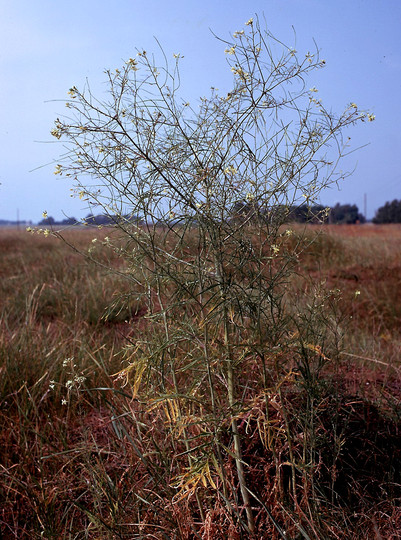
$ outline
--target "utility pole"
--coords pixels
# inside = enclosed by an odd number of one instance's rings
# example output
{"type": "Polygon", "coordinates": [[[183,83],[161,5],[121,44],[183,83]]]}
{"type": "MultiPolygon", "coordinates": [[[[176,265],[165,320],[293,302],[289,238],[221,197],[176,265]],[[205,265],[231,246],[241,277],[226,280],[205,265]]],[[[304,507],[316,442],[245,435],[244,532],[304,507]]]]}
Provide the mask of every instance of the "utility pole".
{"type": "Polygon", "coordinates": [[[365,192],[364,197],[364,213],[365,219],[367,222],[367,195],[365,192]]]}
{"type": "Polygon", "coordinates": [[[19,231],[20,227],[20,223],[19,212],[19,208],[17,208],[17,228],[19,231]]]}

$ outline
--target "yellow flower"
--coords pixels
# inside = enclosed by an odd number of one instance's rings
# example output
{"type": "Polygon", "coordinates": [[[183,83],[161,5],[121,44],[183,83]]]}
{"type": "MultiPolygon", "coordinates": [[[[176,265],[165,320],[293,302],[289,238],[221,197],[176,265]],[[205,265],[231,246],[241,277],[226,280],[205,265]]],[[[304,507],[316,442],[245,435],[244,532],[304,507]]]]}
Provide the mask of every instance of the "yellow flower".
{"type": "Polygon", "coordinates": [[[241,67],[233,67],[235,66],[231,67],[231,70],[234,74],[239,76],[242,80],[249,80],[249,73],[245,72],[241,67]]]}
{"type": "Polygon", "coordinates": [[[235,46],[232,46],[232,47],[225,49],[225,53],[228,54],[232,55],[235,54],[235,46]]]}
{"type": "Polygon", "coordinates": [[[85,195],[85,191],[81,190],[79,193],[79,199],[83,199],[83,198],[85,195]]]}
{"type": "Polygon", "coordinates": [[[130,58],[126,63],[130,69],[131,68],[133,71],[137,71],[138,70],[137,63],[136,59],[130,58]]]}
{"type": "Polygon", "coordinates": [[[74,86],[69,89],[68,93],[74,100],[76,97],[76,95],[78,91],[76,87],[74,86]]]}
{"type": "Polygon", "coordinates": [[[357,109],[357,104],[355,103],[351,103],[350,107],[356,109],[357,109]]]}
{"type": "Polygon", "coordinates": [[[253,23],[253,18],[251,18],[244,24],[247,26],[252,25],[253,23]]]}
{"type": "Polygon", "coordinates": [[[49,229],[45,229],[43,232],[44,236],[47,237],[50,235],[50,231],[49,229]]]}
{"type": "Polygon", "coordinates": [[[48,216],[47,210],[46,212],[45,210],[42,214],[42,217],[46,219],[48,216]]]}
{"type": "Polygon", "coordinates": [[[224,170],[224,174],[233,176],[237,173],[237,169],[231,165],[224,170]]]}
{"type": "Polygon", "coordinates": [[[50,134],[58,139],[60,139],[61,135],[60,131],[56,128],[53,128],[50,133],[52,133],[50,134]]]}
{"type": "Polygon", "coordinates": [[[367,115],[368,117],[368,121],[371,122],[375,120],[375,115],[373,114],[369,114],[367,115]]]}
{"type": "Polygon", "coordinates": [[[54,172],[55,175],[61,175],[62,173],[62,169],[60,164],[59,163],[56,167],[56,168],[54,172]]]}

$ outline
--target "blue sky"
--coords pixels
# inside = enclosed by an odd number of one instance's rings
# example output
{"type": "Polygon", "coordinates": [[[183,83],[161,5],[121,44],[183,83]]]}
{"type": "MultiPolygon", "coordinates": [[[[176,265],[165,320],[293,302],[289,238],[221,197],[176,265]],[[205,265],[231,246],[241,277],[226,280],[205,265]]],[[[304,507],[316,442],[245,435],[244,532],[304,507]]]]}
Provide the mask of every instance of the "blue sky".
{"type": "Polygon", "coordinates": [[[376,115],[375,122],[362,124],[350,132],[354,146],[368,145],[346,159],[341,168],[356,171],[337,188],[326,191],[321,197],[324,204],[356,203],[363,212],[366,193],[368,217],[373,217],[375,210],[388,200],[401,199],[401,170],[398,159],[401,151],[401,0],[206,0],[199,1],[133,0],[85,0],[65,2],[50,0],[0,0],[0,184],[0,219],[17,219],[39,221],[44,210],[59,220],[68,214],[80,218],[89,213],[83,202],[70,196],[71,185],[67,178],[54,176],[53,170],[64,147],[50,135],[54,119],[64,113],[68,89],[74,85],[81,89],[88,78],[93,94],[104,97],[104,70],[118,68],[139,49],[157,52],[156,36],[167,54],[182,53],[182,96],[193,103],[198,97],[208,95],[211,86],[228,91],[232,75],[227,67],[223,45],[214,38],[210,30],[224,38],[243,27],[244,23],[256,13],[265,16],[268,28],[277,37],[290,46],[294,45],[294,26],[296,33],[296,49],[302,55],[314,48],[314,38],[327,65],[307,82],[317,88],[325,106],[339,112],[351,101],[376,115]]]}

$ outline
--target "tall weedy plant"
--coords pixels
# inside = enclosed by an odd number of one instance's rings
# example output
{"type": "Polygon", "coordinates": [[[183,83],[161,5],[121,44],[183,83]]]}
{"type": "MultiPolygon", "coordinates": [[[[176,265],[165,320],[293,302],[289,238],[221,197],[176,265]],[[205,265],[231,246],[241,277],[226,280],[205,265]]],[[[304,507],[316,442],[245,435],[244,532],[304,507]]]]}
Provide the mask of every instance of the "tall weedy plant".
{"type": "MultiPolygon", "coordinates": [[[[133,293],[146,305],[145,326],[139,338],[127,344],[124,374],[133,394],[144,406],[147,414],[159,419],[158,430],[164,432],[164,444],[152,452],[158,456],[157,475],[170,490],[172,507],[183,499],[194,496],[203,522],[214,504],[208,494],[213,490],[242,528],[253,534],[256,522],[252,506],[256,502],[245,456],[243,424],[259,397],[265,402],[264,425],[259,429],[274,459],[273,431],[269,416],[269,397],[274,379],[279,389],[288,374],[281,363],[296,333],[285,289],[303,243],[285,226],[295,206],[313,206],[321,191],[338,180],[336,167],[345,147],[341,135],[343,128],[374,116],[363,113],[352,103],[339,116],[324,107],[316,89],[305,82],[312,72],[325,66],[317,50],[302,56],[273,37],[255,17],[227,40],[221,39],[233,78],[232,90],[223,96],[212,88],[210,96],[193,106],[180,97],[179,54],[158,64],[143,50],[114,72],[107,71],[109,90],[107,100],[98,100],[89,89],[70,88],[67,104],[71,117],[56,120],[52,134],[66,143],[67,151],[54,173],[74,178],[77,193],[113,219],[119,235],[103,240],[125,260],[124,274],[133,284],[133,293]],[[236,464],[234,470],[228,470],[227,459],[236,464]]],[[[285,434],[288,438],[292,501],[297,502],[296,463],[291,447],[290,422],[287,418],[285,434]]],[[[148,416],[144,414],[136,429],[142,430],[148,416]]]]}

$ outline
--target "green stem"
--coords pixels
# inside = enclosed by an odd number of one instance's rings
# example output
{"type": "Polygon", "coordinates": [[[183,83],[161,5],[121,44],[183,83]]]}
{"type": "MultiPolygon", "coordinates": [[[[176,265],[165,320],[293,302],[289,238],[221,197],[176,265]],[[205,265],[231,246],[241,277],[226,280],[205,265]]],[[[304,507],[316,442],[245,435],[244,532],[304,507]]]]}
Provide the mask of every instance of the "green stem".
{"type": "Polygon", "coordinates": [[[241,493],[246,512],[249,531],[252,535],[255,531],[255,527],[252,509],[251,507],[249,493],[247,488],[243,465],[242,456],[241,443],[236,420],[234,416],[235,395],[234,372],[234,358],[230,336],[230,331],[226,300],[225,289],[221,262],[215,257],[215,263],[216,273],[218,278],[223,309],[224,343],[226,352],[227,372],[228,394],[228,399],[232,418],[231,423],[231,428],[234,444],[236,466],[241,493]]]}

